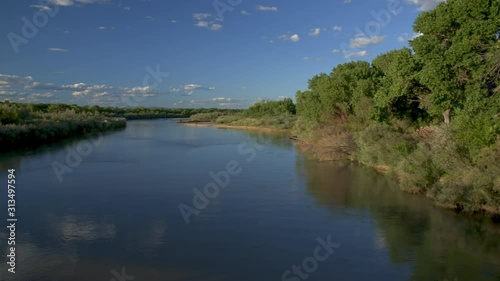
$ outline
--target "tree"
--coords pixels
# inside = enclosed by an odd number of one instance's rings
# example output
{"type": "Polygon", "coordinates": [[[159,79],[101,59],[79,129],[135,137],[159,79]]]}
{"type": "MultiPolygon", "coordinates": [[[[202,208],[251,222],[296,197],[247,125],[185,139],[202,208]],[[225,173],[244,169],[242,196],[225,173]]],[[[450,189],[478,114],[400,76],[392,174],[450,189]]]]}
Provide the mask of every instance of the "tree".
{"type": "Polygon", "coordinates": [[[385,122],[394,117],[398,119],[406,119],[414,122],[418,120],[427,118],[427,114],[424,108],[426,98],[429,94],[429,90],[418,82],[418,75],[423,65],[415,59],[411,50],[407,48],[391,51],[379,56],[373,60],[373,65],[375,69],[381,73],[380,84],[378,89],[374,97],[374,107],[372,113],[372,117],[379,122],[385,122]]]}
{"type": "Polygon", "coordinates": [[[496,34],[500,25],[500,2],[496,0],[449,0],[442,3],[435,9],[421,14],[416,20],[414,26],[414,31],[422,35],[411,41],[411,45],[415,51],[417,59],[424,64],[420,74],[420,81],[432,91],[429,97],[430,106],[429,111],[433,114],[443,114],[446,123],[450,123],[450,112],[455,109],[463,108],[466,95],[473,93],[488,98],[489,93],[485,92],[479,93],[477,89],[489,87],[484,82],[484,77],[488,77],[484,54],[489,53],[497,43],[496,34]]]}
{"type": "Polygon", "coordinates": [[[362,111],[367,103],[365,98],[371,98],[377,87],[377,79],[374,71],[368,62],[360,61],[337,65],[329,75],[322,73],[309,80],[309,90],[304,92],[297,92],[296,96],[298,113],[305,116],[309,119],[320,122],[332,116],[336,116],[346,121],[348,115],[362,111]]]}

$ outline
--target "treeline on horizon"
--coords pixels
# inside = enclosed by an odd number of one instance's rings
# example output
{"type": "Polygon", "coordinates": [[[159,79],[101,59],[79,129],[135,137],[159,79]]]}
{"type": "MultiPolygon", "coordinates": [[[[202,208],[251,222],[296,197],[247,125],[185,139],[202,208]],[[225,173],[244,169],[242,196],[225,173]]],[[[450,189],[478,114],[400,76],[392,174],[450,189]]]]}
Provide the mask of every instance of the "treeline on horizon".
{"type": "MultiPolygon", "coordinates": [[[[73,104],[30,104],[5,101],[0,103],[0,152],[12,152],[24,149],[31,149],[73,138],[85,137],[94,133],[124,128],[126,124],[126,120],[189,117],[194,114],[222,111],[214,108],[207,109],[149,108],[127,108],[92,106],[80,106],[73,104]]],[[[241,111],[236,109],[221,110],[225,113],[235,113],[241,111]]]]}

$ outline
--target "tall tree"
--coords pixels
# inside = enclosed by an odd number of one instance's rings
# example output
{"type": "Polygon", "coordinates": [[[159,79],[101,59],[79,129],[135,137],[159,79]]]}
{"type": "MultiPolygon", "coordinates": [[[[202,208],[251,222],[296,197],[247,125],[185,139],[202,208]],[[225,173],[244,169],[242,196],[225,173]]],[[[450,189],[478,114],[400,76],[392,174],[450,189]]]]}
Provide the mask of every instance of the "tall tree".
{"type": "Polygon", "coordinates": [[[415,51],[417,59],[425,64],[420,73],[420,81],[432,91],[429,96],[430,112],[434,114],[443,114],[446,123],[450,123],[450,111],[463,107],[468,95],[476,95],[488,99],[491,95],[491,90],[477,91],[480,89],[495,88],[484,83],[485,77],[489,77],[485,54],[489,53],[498,44],[496,34],[500,26],[500,0],[449,0],[442,3],[435,9],[421,14],[416,20],[414,26],[414,31],[422,35],[411,41],[411,45],[415,51]]]}
{"type": "Polygon", "coordinates": [[[390,118],[405,119],[409,120],[413,122],[428,117],[425,108],[425,101],[430,91],[418,82],[418,75],[423,65],[415,59],[411,50],[407,48],[391,51],[381,55],[373,60],[373,67],[381,73],[380,84],[374,98],[373,117],[378,121],[389,121],[390,118]]]}

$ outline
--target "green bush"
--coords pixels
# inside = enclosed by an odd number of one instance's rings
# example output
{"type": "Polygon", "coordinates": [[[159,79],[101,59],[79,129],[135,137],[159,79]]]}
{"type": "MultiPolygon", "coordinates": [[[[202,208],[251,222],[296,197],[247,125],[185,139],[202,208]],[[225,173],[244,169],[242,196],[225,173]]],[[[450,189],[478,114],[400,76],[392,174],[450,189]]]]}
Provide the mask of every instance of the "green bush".
{"type": "Polygon", "coordinates": [[[415,141],[404,134],[396,131],[391,127],[387,125],[373,124],[364,130],[355,134],[354,139],[357,145],[358,149],[356,153],[356,159],[362,163],[372,166],[383,166],[390,167],[394,166],[410,154],[415,148],[415,141]]]}
{"type": "Polygon", "coordinates": [[[209,113],[200,113],[192,115],[189,120],[191,122],[212,122],[222,115],[224,114],[220,112],[211,112],[209,113]]]}

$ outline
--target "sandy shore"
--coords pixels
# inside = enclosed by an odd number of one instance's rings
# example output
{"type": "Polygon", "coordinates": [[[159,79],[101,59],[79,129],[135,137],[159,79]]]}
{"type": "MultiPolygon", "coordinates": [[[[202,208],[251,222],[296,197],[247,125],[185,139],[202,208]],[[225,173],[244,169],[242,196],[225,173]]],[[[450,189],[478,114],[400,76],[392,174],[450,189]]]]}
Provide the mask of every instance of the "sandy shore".
{"type": "Polygon", "coordinates": [[[209,122],[190,122],[192,123],[184,122],[179,122],[179,124],[187,126],[204,127],[211,127],[227,129],[251,130],[255,131],[270,132],[274,132],[287,133],[290,131],[286,129],[279,129],[262,127],[248,126],[238,126],[232,125],[216,124],[209,122]]]}

